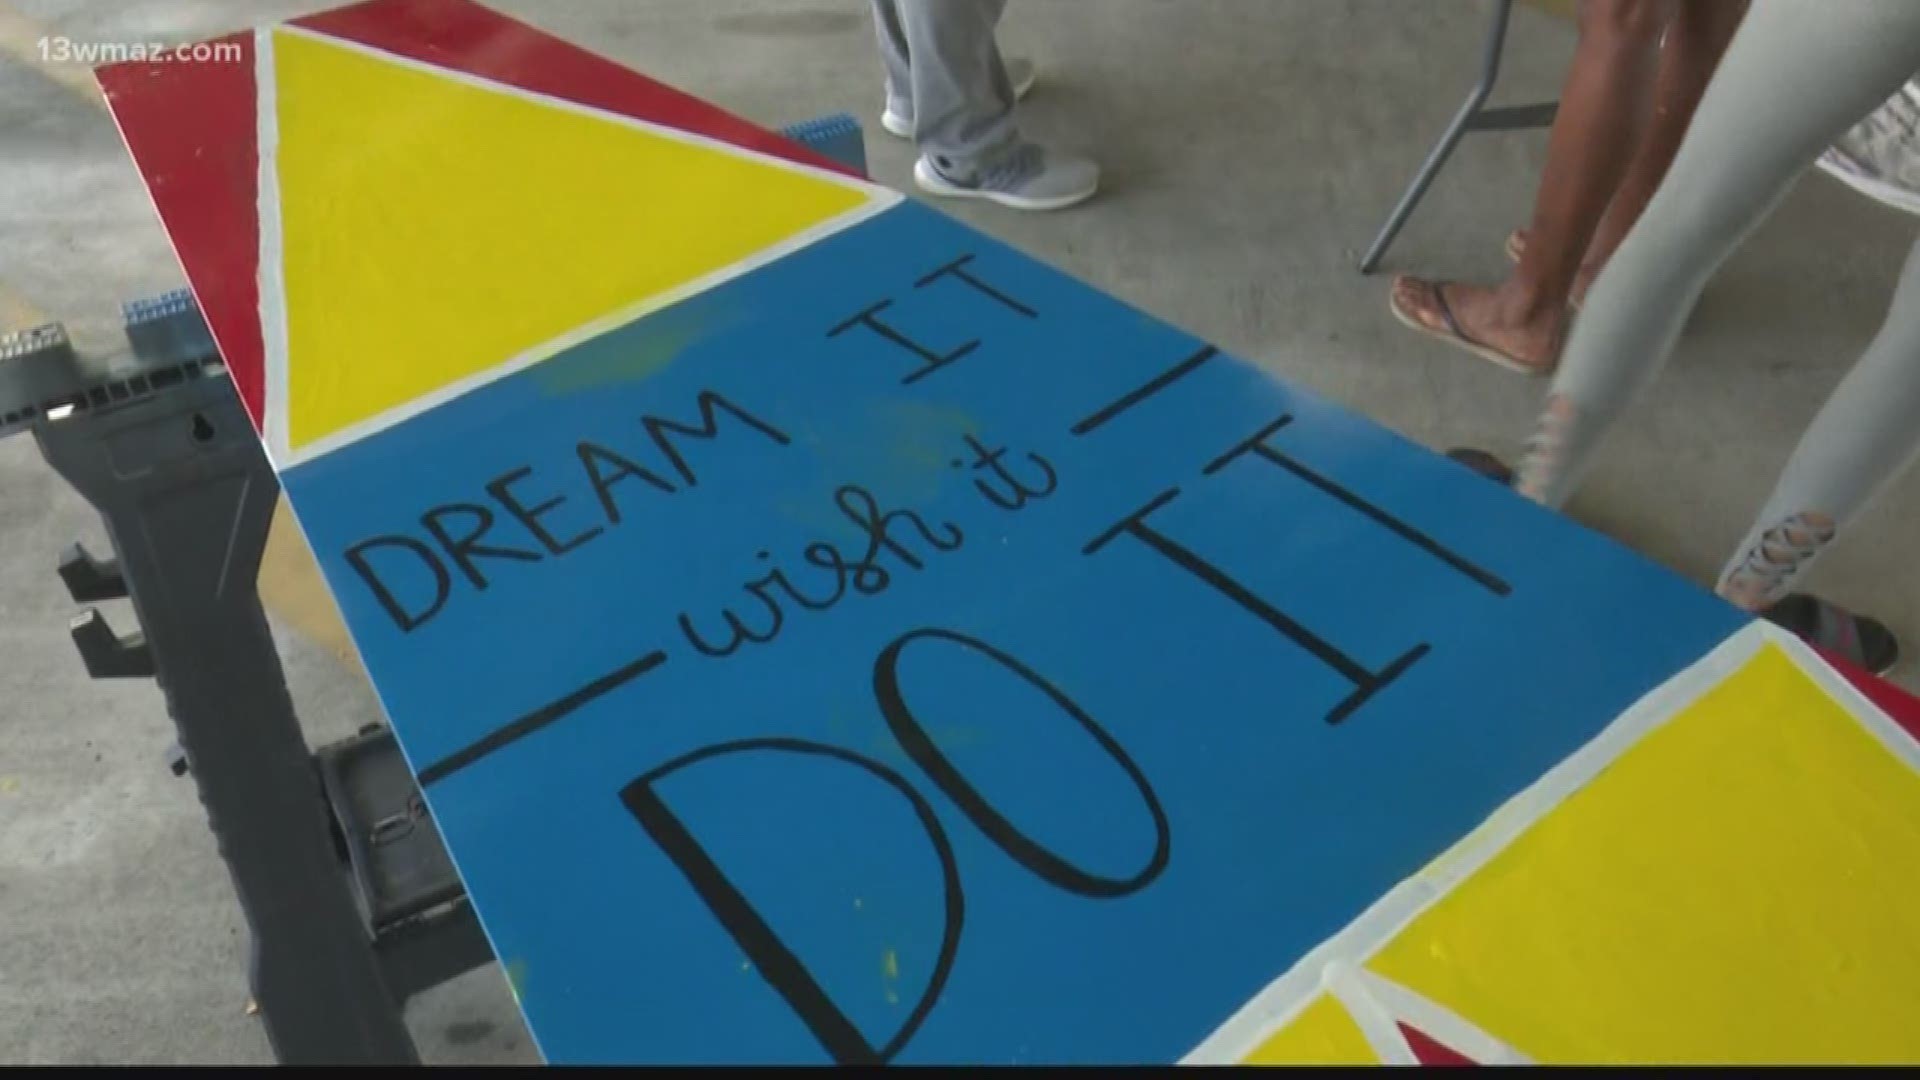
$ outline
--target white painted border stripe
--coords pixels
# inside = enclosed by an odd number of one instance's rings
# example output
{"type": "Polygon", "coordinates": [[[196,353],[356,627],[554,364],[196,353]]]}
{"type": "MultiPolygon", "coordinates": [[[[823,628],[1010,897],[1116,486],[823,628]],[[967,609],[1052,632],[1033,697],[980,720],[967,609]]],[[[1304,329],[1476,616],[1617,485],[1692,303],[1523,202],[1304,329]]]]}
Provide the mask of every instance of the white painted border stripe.
{"type": "Polygon", "coordinates": [[[255,61],[258,254],[256,265],[258,308],[262,344],[263,414],[260,419],[263,442],[271,464],[278,470],[290,464],[287,436],[287,365],[288,337],[277,160],[278,144],[277,88],[271,28],[260,28],[254,32],[255,61]]]}
{"type": "Polygon", "coordinates": [[[1369,994],[1362,981],[1359,969],[1345,962],[1335,962],[1326,969],[1323,979],[1326,993],[1343,1008],[1361,1032],[1382,1065],[1415,1066],[1420,1062],[1399,1030],[1394,1017],[1375,996],[1369,994]]]}
{"type": "MultiPolygon", "coordinates": [[[[1351,981],[1353,996],[1363,997],[1394,1021],[1393,1035],[1405,1046],[1405,1039],[1397,1024],[1402,1021],[1443,1045],[1483,1065],[1526,1065],[1532,1063],[1525,1055],[1447,1008],[1405,987],[1359,967],[1345,968],[1351,981]]],[[[1412,1047],[1406,1045],[1406,1052],[1413,1057],[1412,1047]]]]}
{"type": "Polygon", "coordinates": [[[256,76],[259,113],[260,314],[266,351],[264,437],[276,468],[284,471],[319,457],[551,357],[571,347],[771,263],[897,205],[904,197],[895,190],[829,170],[751,151],[715,139],[424,62],[361,43],[289,25],[256,31],[256,76]],[[490,92],[512,96],[823,181],[866,195],[868,202],[668,291],[631,303],[506,360],[293,449],[288,440],[288,338],[277,166],[278,128],[271,39],[274,32],[300,36],[490,92]]]}
{"type": "Polygon", "coordinates": [[[1184,1064],[1237,1063],[1281,1027],[1292,1020],[1342,967],[1361,965],[1423,912],[1511,844],[1515,839],[1651,732],[1677,716],[1744,666],[1768,643],[1778,647],[1898,758],[1920,771],[1920,745],[1800,640],[1762,620],[1753,620],[1686,669],[1648,693],[1589,742],[1493,813],[1483,824],[1373,904],[1345,928],[1315,948],[1239,1010],[1181,1060],[1184,1064]]]}
{"type": "Polygon", "coordinates": [[[1920,743],[1800,638],[1768,624],[1764,624],[1768,639],[1790,655],[1814,682],[1843,705],[1888,751],[1920,773],[1920,743]]]}

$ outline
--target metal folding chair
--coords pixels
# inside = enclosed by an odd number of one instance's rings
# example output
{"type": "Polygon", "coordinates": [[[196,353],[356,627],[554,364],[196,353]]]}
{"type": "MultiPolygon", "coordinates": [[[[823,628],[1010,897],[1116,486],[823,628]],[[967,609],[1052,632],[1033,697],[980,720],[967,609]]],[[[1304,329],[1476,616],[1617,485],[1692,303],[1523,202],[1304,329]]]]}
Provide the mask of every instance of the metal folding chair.
{"type": "Polygon", "coordinates": [[[1479,80],[1423,162],[1358,266],[1362,274],[1372,273],[1465,133],[1472,131],[1516,130],[1550,126],[1557,111],[1557,102],[1488,109],[1483,106],[1497,82],[1513,0],[1496,0],[1483,46],[1479,80]]]}

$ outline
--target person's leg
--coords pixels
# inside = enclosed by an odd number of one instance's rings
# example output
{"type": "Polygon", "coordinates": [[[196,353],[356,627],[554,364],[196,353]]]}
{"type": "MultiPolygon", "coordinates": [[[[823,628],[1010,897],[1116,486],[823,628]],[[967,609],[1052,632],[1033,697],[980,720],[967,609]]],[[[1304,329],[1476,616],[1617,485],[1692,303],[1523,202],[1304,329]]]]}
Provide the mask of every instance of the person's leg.
{"type": "Polygon", "coordinates": [[[896,0],[911,54],[913,134],[921,154],[913,169],[917,185],[934,195],[979,198],[1022,210],[1059,210],[1086,200],[1097,191],[1099,170],[1092,161],[1042,147],[1021,137],[1013,116],[1017,96],[993,35],[1005,0],[896,0]]]}
{"type": "MultiPolygon", "coordinates": [[[[895,90],[890,81],[885,104],[881,114],[881,129],[898,138],[911,140],[914,136],[914,115],[911,102],[910,82],[901,84],[907,89],[895,90]]],[[[1032,60],[1008,57],[1003,62],[1017,102],[1024,100],[1038,80],[1038,67],[1032,60]]]]}
{"type": "Polygon", "coordinates": [[[1006,0],[894,0],[911,59],[910,78],[914,138],[922,152],[944,168],[989,160],[1016,144],[1019,137],[1014,114],[1016,100],[997,45],[995,31],[1006,0]]]}
{"type": "Polygon", "coordinates": [[[1549,506],[1562,506],[1590,466],[1596,446],[1611,422],[1658,373],[1708,278],[1838,133],[1882,102],[1920,66],[1920,4],[1905,0],[1769,0],[1752,6],[1708,89],[1662,186],[1597,281],[1573,332],[1538,426],[1517,474],[1520,492],[1549,506]]]}
{"type": "Polygon", "coordinates": [[[952,198],[983,198],[1014,209],[1063,209],[1088,200],[1100,185],[1100,166],[1022,138],[1013,117],[1017,95],[993,35],[1005,0],[897,0],[911,60],[914,95],[914,142],[920,146],[920,160],[914,162],[914,181],[930,194],[952,198]]]}
{"type": "MultiPolygon", "coordinates": [[[[885,75],[885,103],[880,117],[882,130],[897,137],[910,139],[914,137],[915,119],[911,75],[911,52],[898,0],[871,0],[885,75]]],[[[1037,80],[1037,68],[1030,60],[1009,58],[1004,61],[1004,66],[1015,100],[1023,99],[1037,80]]]]}
{"type": "Polygon", "coordinates": [[[1649,111],[1661,35],[1674,13],[1674,0],[1585,0],[1579,7],[1579,40],[1562,93],[1524,251],[1512,277],[1493,288],[1399,277],[1393,283],[1393,305],[1401,317],[1444,335],[1456,333],[1502,354],[1519,366],[1541,372],[1553,368],[1567,323],[1566,305],[1580,262],[1633,154],[1649,111]]]}
{"type": "Polygon", "coordinates": [[[897,0],[871,0],[877,36],[884,69],[886,102],[883,115],[913,117],[910,48],[897,0]]]}
{"type": "Polygon", "coordinates": [[[1837,535],[1920,453],[1920,243],[1911,250],[1882,328],[1850,373],[1840,383],[1801,438],[1767,502],[1719,576],[1717,592],[1735,605],[1759,614],[1875,673],[1884,673],[1899,659],[1899,641],[1884,625],[1793,589],[1837,535]]]}
{"type": "Polygon", "coordinates": [[[1589,244],[1569,294],[1576,305],[1583,301],[1593,278],[1603,268],[1645,208],[1667,172],[1701,98],[1746,9],[1747,0],[1681,0],[1663,41],[1653,93],[1652,113],[1643,138],[1589,244]]]}
{"type": "Polygon", "coordinates": [[[1801,438],[1757,520],[1720,575],[1718,592],[1746,610],[1762,611],[1785,597],[1836,534],[1920,453],[1920,243],[1910,252],[1885,323],[1851,372],[1840,383],[1801,438]]]}

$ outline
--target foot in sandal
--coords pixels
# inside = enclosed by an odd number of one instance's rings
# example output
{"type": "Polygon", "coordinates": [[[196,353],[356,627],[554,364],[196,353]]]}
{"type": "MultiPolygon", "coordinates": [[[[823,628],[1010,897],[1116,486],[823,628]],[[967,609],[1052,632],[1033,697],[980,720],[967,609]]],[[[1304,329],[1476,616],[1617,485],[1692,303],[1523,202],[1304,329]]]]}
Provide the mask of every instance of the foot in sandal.
{"type": "MultiPolygon", "coordinates": [[[[1877,676],[1885,676],[1898,662],[1902,651],[1896,635],[1881,621],[1857,614],[1809,594],[1794,593],[1754,613],[1823,650],[1877,676]]],[[[1444,456],[1505,487],[1514,483],[1514,471],[1491,452],[1465,447],[1449,450],[1444,456]]],[[[1743,598],[1727,597],[1740,605],[1743,598]]]]}
{"type": "Polygon", "coordinates": [[[1462,448],[1447,450],[1445,457],[1502,486],[1512,486],[1515,476],[1513,469],[1491,452],[1474,448],[1462,448]]]}
{"type": "Polygon", "coordinates": [[[1870,617],[1858,615],[1813,595],[1796,593],[1788,596],[1758,614],[1806,641],[1877,676],[1885,675],[1900,659],[1900,647],[1897,638],[1884,624],[1870,617]]]}
{"type": "Polygon", "coordinates": [[[1449,282],[1433,282],[1402,275],[1393,281],[1389,307],[1396,318],[1412,329],[1437,338],[1505,368],[1524,374],[1549,374],[1557,362],[1568,321],[1566,310],[1558,305],[1546,305],[1520,293],[1510,282],[1493,288],[1449,282]]]}

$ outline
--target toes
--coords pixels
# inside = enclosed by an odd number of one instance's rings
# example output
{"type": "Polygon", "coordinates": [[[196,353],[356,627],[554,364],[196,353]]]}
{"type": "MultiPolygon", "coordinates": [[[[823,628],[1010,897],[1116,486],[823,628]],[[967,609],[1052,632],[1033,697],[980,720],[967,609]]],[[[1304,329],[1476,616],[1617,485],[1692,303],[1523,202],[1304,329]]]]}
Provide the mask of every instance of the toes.
{"type": "Polygon", "coordinates": [[[1437,334],[1452,334],[1453,330],[1441,309],[1440,290],[1449,286],[1444,281],[1424,281],[1415,277],[1409,277],[1400,291],[1400,309],[1412,317],[1416,323],[1437,334]]]}
{"type": "Polygon", "coordinates": [[[1434,310],[1433,297],[1434,285],[1424,280],[1403,275],[1395,278],[1392,284],[1393,300],[1403,313],[1425,326],[1432,327],[1436,325],[1437,314],[1434,310]]]}

